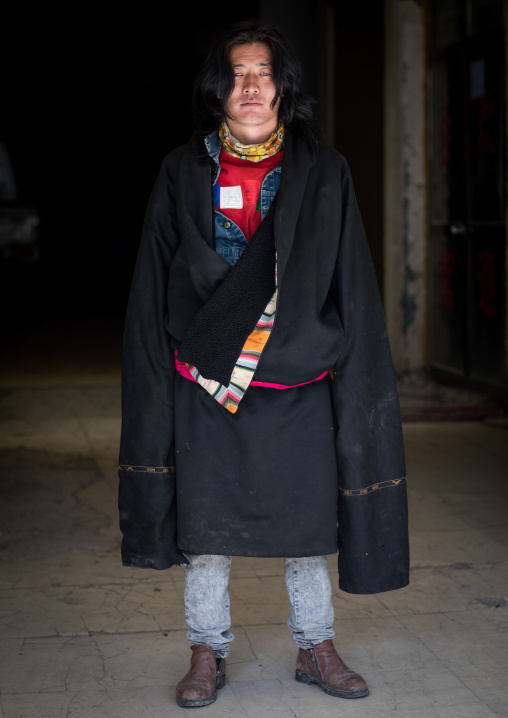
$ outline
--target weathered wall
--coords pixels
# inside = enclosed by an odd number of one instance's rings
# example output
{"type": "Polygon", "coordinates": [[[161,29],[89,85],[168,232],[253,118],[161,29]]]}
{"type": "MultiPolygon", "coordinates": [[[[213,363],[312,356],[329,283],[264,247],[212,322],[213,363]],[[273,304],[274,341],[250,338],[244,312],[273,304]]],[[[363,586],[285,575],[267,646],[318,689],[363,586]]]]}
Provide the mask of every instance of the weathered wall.
{"type": "Polygon", "coordinates": [[[411,0],[385,0],[385,41],[384,120],[384,304],[395,367],[398,374],[420,370],[426,366],[427,307],[426,271],[427,227],[426,207],[425,74],[426,49],[425,42],[425,13],[421,3],[411,0]]]}

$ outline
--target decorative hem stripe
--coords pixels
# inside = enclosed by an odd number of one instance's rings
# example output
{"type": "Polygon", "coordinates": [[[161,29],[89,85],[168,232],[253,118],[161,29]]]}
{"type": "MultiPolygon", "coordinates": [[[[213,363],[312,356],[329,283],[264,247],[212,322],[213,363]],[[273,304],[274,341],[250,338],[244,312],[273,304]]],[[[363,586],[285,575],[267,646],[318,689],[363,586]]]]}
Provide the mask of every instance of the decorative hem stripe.
{"type": "Polygon", "coordinates": [[[401,478],[379,482],[362,489],[355,489],[349,490],[339,487],[340,493],[344,496],[357,496],[369,494],[377,490],[393,487],[406,482],[407,477],[401,477],[401,478]]]}
{"type": "Polygon", "coordinates": [[[129,465],[119,465],[118,470],[128,471],[138,473],[148,473],[163,474],[175,472],[176,466],[166,467],[138,466],[129,465]]]}

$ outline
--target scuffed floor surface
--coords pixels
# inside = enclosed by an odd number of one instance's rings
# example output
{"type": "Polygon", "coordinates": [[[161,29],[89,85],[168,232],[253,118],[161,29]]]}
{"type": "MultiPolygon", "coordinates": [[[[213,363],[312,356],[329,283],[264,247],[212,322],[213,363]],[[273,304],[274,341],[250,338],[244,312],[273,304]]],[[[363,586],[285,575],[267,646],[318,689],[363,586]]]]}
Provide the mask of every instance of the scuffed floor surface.
{"type": "MultiPolygon", "coordinates": [[[[186,671],[190,657],[183,614],[184,571],[176,568],[160,573],[120,567],[116,505],[116,462],[120,423],[120,393],[117,376],[91,373],[74,381],[70,373],[59,383],[57,376],[5,383],[0,398],[1,437],[0,554],[0,718],[160,718],[190,714],[174,702],[175,685],[186,671]]],[[[368,680],[371,696],[355,701],[334,698],[294,680],[296,651],[287,626],[288,606],[281,559],[234,559],[230,588],[235,639],[228,665],[228,680],[216,703],[191,714],[224,718],[318,718],[339,715],[344,718],[483,718],[508,715],[508,423],[505,417],[481,421],[405,424],[410,500],[412,563],[411,586],[400,591],[371,596],[352,596],[335,589],[337,646],[344,659],[368,680]]],[[[336,556],[329,558],[333,584],[337,587],[336,556]]]]}

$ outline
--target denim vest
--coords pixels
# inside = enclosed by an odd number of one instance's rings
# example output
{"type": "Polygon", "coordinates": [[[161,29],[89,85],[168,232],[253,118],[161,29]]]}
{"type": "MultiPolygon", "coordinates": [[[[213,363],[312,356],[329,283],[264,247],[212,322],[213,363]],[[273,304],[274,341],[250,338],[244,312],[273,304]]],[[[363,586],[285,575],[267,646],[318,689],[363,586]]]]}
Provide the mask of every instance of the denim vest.
{"type": "MultiPolygon", "coordinates": [[[[218,209],[214,208],[215,247],[218,254],[230,265],[234,265],[248,244],[246,237],[240,228],[230,219],[221,213],[218,209]]],[[[260,190],[261,218],[264,218],[280,186],[281,172],[281,163],[265,176],[260,190]]],[[[208,152],[215,165],[213,173],[213,184],[215,185],[220,174],[219,156],[222,145],[217,131],[206,137],[205,144],[208,152]]]]}

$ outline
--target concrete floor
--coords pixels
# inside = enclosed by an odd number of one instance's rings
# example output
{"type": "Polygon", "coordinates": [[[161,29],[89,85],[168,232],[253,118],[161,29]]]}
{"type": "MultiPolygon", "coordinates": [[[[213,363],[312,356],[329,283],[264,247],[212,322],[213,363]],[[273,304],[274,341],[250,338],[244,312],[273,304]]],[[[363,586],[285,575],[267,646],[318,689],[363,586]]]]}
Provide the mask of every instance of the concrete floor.
{"type": "MultiPolygon", "coordinates": [[[[116,504],[116,467],[120,422],[119,351],[116,331],[103,326],[99,345],[85,330],[76,340],[69,327],[60,326],[50,342],[47,327],[22,335],[3,353],[0,389],[1,452],[0,544],[0,718],[157,718],[190,714],[174,704],[174,687],[185,671],[190,657],[183,614],[184,571],[176,568],[161,573],[123,568],[120,564],[116,504]]],[[[329,558],[334,593],[336,644],[344,659],[369,681],[371,696],[355,701],[334,698],[294,681],[295,648],[286,624],[288,605],[280,559],[234,559],[230,588],[235,639],[228,665],[228,681],[215,703],[198,713],[205,716],[318,718],[337,714],[345,718],[467,718],[508,717],[508,418],[491,416],[481,421],[404,423],[409,481],[412,563],[411,585],[404,590],[371,596],[351,596],[337,589],[336,556],[329,558]]]]}

